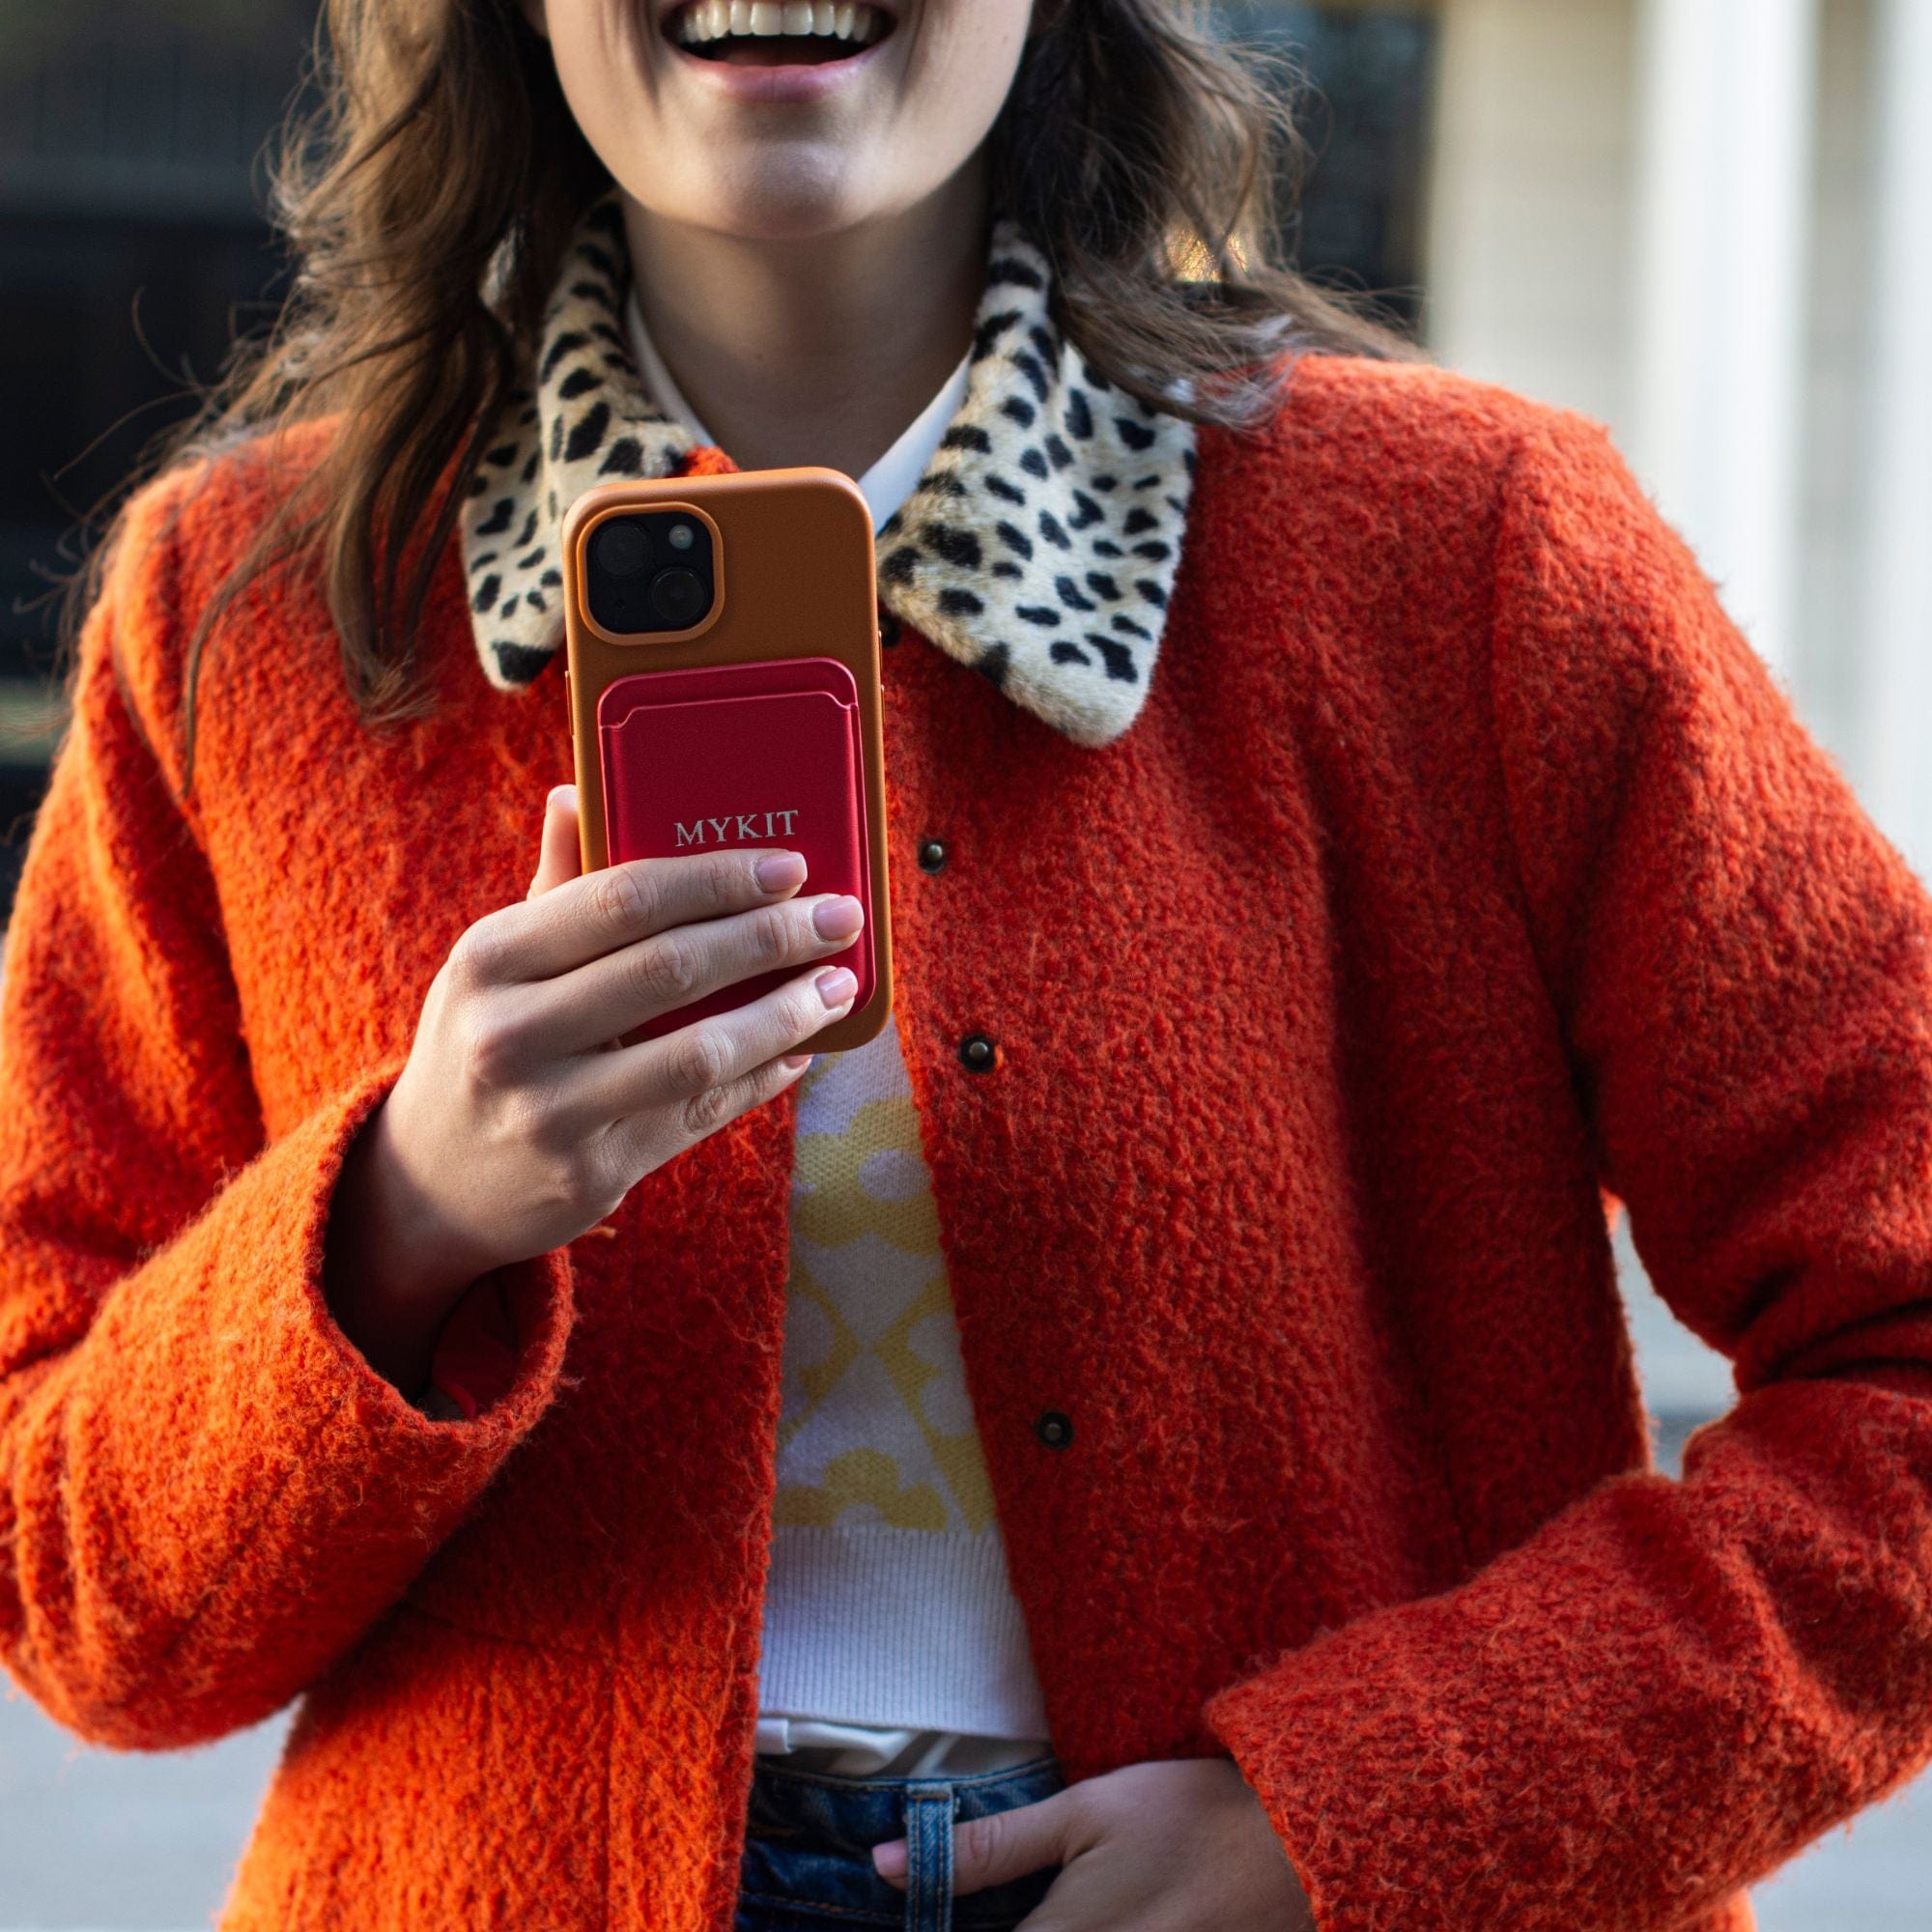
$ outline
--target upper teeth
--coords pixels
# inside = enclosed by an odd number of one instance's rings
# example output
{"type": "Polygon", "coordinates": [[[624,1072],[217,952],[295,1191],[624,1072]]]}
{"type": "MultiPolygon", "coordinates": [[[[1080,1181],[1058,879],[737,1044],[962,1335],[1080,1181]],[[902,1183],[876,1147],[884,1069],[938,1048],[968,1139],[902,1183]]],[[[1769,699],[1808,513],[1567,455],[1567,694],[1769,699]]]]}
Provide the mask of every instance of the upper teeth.
{"type": "Polygon", "coordinates": [[[852,0],[693,0],[681,10],[674,25],[674,38],[684,43],[701,43],[735,35],[832,36],[863,44],[875,39],[884,28],[881,9],[852,0]]]}

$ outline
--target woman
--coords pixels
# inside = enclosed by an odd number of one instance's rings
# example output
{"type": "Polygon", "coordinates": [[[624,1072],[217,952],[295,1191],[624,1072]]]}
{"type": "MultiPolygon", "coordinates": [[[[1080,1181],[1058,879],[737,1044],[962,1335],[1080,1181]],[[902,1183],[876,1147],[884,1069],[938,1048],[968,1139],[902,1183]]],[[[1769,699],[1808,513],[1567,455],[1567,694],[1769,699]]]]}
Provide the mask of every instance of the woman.
{"type": "Polygon", "coordinates": [[[280,335],[122,520],[74,670],[74,720],[26,862],[0,1019],[0,1634],[14,1677],[82,1737],[149,1749],[206,1740],[302,1699],[222,1923],[241,1928],[1012,1926],[1050,1932],[1747,1926],[1742,1886],[1909,1774],[1932,1749],[1932,906],[1809,739],[1594,424],[1423,365],[1264,259],[1257,94],[1156,0],[896,0],[887,6],[340,3],[335,118],[289,214],[304,273],[280,335]],[[805,461],[851,470],[877,518],[897,1009],[877,1042],[804,1069],[854,914],[766,846],[578,875],[555,616],[554,517],[590,480],[805,461]],[[1672,1306],[1736,1362],[1741,1400],[1668,1481],[1651,1472],[1605,1224],[1611,1192],[1672,1306]],[[776,993],[640,1048],[603,1049],[638,1020],[778,962],[799,969],[776,993]]]}

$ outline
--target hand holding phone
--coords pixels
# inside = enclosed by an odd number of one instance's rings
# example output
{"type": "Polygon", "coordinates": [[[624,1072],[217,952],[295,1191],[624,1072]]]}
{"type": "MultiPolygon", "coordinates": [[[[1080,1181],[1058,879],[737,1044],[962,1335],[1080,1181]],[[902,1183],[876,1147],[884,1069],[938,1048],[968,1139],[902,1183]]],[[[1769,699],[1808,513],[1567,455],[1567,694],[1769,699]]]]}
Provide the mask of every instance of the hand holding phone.
{"type": "MultiPolygon", "coordinates": [[[[811,1042],[817,1050],[849,1050],[877,1035],[889,1015],[892,979],[875,570],[870,511],[853,480],[828,468],[798,468],[608,483],[584,492],[564,517],[561,548],[570,714],[585,871],[635,858],[775,842],[804,852],[817,886],[852,894],[866,909],[866,927],[840,958],[860,981],[853,1009],[811,1042]]],[[[771,968],[699,996],[638,1029],[643,1038],[755,997],[778,982],[771,968]]]]}
{"type": "Polygon", "coordinates": [[[336,1191],[325,1250],[326,1295],[340,1326],[378,1371],[402,1390],[420,1388],[441,1325],[470,1284],[493,1268],[562,1246],[609,1216],[641,1177],[792,1083],[812,1057],[800,1046],[851,1010],[857,984],[848,969],[828,988],[826,960],[851,947],[864,916],[855,899],[834,893],[803,893],[805,861],[779,846],[742,846],[634,861],[582,874],[575,787],[561,786],[548,800],[539,866],[526,900],[488,914],[463,933],[430,987],[404,1072],[353,1146],[336,1191]],[[644,1041],[617,1044],[641,1024],[756,973],[777,978],[771,989],[644,1041]]]}

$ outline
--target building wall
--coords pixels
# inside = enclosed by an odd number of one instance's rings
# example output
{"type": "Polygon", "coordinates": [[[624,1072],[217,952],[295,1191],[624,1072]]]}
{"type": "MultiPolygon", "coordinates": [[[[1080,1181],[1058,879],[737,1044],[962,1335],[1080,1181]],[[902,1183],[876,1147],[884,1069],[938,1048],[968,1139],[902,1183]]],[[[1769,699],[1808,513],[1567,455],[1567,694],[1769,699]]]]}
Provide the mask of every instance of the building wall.
{"type": "Polygon", "coordinates": [[[1448,365],[1620,426],[1628,421],[1630,190],[1634,178],[1634,11],[1629,0],[1451,0],[1442,9],[1436,131],[1427,242],[1425,333],[1434,353],[1448,365]]]}
{"type": "Polygon", "coordinates": [[[1870,766],[1861,721],[1871,681],[1860,648],[1865,558],[1861,513],[1867,422],[1872,231],[1871,11],[1867,0],[1826,0],[1820,34],[1804,418],[1804,477],[1800,504],[1802,526],[1799,646],[1794,682],[1807,723],[1856,781],[1866,778],[1870,766]]]}

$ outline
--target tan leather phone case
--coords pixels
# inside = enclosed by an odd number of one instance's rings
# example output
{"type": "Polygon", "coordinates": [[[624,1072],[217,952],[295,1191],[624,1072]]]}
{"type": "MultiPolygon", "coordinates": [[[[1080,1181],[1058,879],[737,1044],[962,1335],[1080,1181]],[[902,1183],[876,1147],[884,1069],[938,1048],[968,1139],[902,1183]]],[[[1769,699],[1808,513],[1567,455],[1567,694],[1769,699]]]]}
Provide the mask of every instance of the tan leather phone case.
{"type": "MultiPolygon", "coordinates": [[[[598,703],[610,686],[641,672],[681,671],[804,658],[828,658],[849,669],[857,695],[866,859],[868,863],[872,986],[862,1004],[805,1043],[813,1051],[850,1049],[876,1036],[890,1014],[892,994],[890,918],[874,558],[870,511],[855,483],[838,470],[810,466],[709,476],[623,481],[597,486],[577,499],[563,519],[567,673],[583,866],[589,871],[610,863],[598,703]],[[585,548],[599,523],[617,513],[680,509],[708,527],[713,544],[714,596],[711,610],[688,630],[614,635],[594,621],[585,606],[585,548]]],[[[802,893],[830,889],[808,876],[802,893]]],[[[779,835],[750,842],[784,845],[779,835]]]]}

